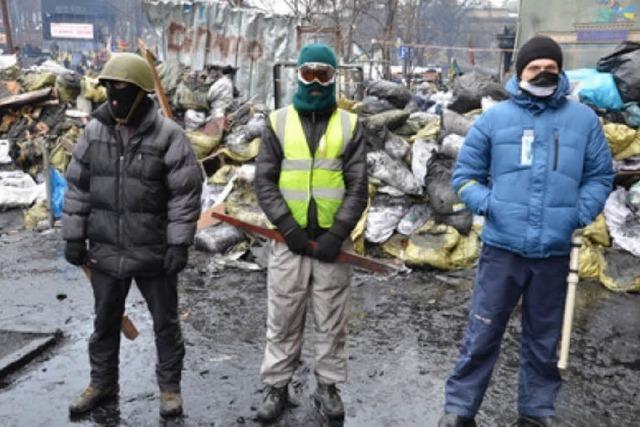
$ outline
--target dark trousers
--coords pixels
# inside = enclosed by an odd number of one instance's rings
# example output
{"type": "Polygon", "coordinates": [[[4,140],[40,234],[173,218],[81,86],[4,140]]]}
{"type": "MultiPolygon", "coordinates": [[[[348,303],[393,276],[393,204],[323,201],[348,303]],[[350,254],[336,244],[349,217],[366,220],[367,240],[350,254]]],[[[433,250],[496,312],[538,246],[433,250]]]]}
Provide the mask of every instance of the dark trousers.
{"type": "Polygon", "coordinates": [[[494,247],[484,245],[479,262],[466,333],[463,341],[459,359],[445,386],[446,398],[445,411],[467,417],[474,417],[479,409],[499,353],[502,337],[511,313],[522,296],[522,336],[519,360],[518,389],[518,409],[521,414],[533,416],[552,416],[555,412],[554,403],[561,384],[561,379],[557,364],[557,345],[560,337],[566,291],[566,281],[569,265],[568,256],[552,257],[544,259],[531,259],[494,247]]]}
{"type": "MultiPolygon", "coordinates": [[[[180,327],[178,312],[177,275],[169,276],[135,277],[136,284],[145,299],[153,319],[157,356],[156,373],[159,386],[162,391],[179,392],[185,349],[180,327]]],[[[125,307],[125,301],[133,278],[118,279],[97,271],[93,271],[91,280],[95,301],[95,310],[94,331],[90,338],[89,345],[92,385],[105,386],[116,384],[118,380],[119,353],[121,322],[125,307]]]]}

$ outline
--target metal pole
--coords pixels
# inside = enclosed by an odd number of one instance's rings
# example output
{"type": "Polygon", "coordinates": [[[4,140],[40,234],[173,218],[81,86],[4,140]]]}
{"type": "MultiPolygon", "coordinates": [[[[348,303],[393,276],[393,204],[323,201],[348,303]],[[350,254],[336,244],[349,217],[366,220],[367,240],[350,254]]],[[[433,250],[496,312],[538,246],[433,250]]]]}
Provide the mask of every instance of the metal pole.
{"type": "Polygon", "coordinates": [[[44,142],[42,151],[43,157],[43,166],[45,177],[46,188],[47,204],[49,215],[49,221],[50,227],[54,227],[54,221],[52,201],[52,193],[51,178],[50,163],[48,147],[46,142],[44,142]]]}
{"type": "Polygon", "coordinates": [[[14,48],[13,44],[11,26],[7,4],[7,0],[0,0],[0,4],[2,8],[2,16],[4,29],[6,40],[6,46],[9,54],[14,54],[14,48]]]}

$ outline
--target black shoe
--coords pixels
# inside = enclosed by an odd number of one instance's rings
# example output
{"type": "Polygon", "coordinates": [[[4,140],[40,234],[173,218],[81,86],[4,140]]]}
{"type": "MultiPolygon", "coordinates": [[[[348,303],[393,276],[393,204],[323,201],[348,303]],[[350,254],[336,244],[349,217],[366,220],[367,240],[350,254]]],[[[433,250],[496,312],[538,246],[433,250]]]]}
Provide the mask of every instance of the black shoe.
{"type": "Polygon", "coordinates": [[[474,418],[466,418],[456,414],[445,412],[441,417],[438,422],[438,427],[476,427],[476,423],[474,418]]]}
{"type": "Polygon", "coordinates": [[[552,427],[555,425],[553,417],[541,417],[520,415],[515,425],[517,427],[552,427]]]}
{"type": "Polygon", "coordinates": [[[323,384],[319,383],[313,395],[313,398],[320,409],[320,410],[327,418],[338,419],[344,418],[344,406],[338,390],[335,384],[323,384]]]}
{"type": "Polygon", "coordinates": [[[92,410],[98,406],[103,402],[117,397],[119,390],[118,385],[100,387],[89,385],[80,396],[79,396],[69,405],[69,414],[74,415],[82,414],[92,410]]]}
{"type": "Polygon", "coordinates": [[[272,421],[279,417],[283,412],[288,401],[288,384],[280,388],[271,386],[267,386],[264,398],[256,415],[258,419],[265,421],[272,421]]]}

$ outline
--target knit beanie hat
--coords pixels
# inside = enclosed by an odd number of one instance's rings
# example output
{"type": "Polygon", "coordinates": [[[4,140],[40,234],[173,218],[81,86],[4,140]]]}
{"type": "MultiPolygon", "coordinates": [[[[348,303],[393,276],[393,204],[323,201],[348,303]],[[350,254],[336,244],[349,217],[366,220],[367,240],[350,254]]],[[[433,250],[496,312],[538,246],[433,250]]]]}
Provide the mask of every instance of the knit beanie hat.
{"type": "MultiPolygon", "coordinates": [[[[327,86],[322,86],[316,82],[306,85],[299,81],[297,90],[293,97],[293,106],[300,112],[313,112],[326,111],[336,107],[336,87],[335,82],[327,86]],[[318,92],[322,94],[321,96],[312,95],[312,92],[318,92]]],[[[337,59],[333,50],[328,45],[317,43],[313,43],[305,46],[300,51],[297,62],[298,67],[305,63],[311,62],[322,63],[337,68],[337,59]]]]}
{"type": "Polygon", "coordinates": [[[563,57],[561,47],[551,38],[544,36],[535,36],[527,41],[519,50],[516,61],[516,67],[517,77],[520,78],[522,72],[531,61],[538,59],[553,59],[558,65],[559,69],[562,69],[562,65],[563,57]]]}

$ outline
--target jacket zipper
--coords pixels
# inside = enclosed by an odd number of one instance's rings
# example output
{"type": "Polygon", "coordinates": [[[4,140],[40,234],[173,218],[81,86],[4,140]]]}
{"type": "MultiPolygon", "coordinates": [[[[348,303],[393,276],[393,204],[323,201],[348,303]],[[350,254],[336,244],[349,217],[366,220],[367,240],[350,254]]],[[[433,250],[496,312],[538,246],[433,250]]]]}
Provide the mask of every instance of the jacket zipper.
{"type": "Polygon", "coordinates": [[[557,171],[559,152],[559,136],[557,130],[554,130],[553,134],[554,142],[554,156],[553,167],[553,171],[557,171]]]}
{"type": "MultiPolygon", "coordinates": [[[[116,127],[115,132],[116,139],[118,143],[119,157],[117,175],[117,204],[116,202],[118,219],[117,238],[118,247],[122,250],[124,246],[121,241],[122,237],[122,211],[123,193],[124,159],[125,153],[122,139],[118,129],[116,127]]],[[[122,274],[124,257],[121,252],[119,262],[119,274],[122,274]]]]}

